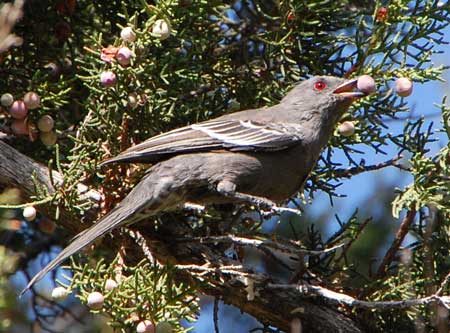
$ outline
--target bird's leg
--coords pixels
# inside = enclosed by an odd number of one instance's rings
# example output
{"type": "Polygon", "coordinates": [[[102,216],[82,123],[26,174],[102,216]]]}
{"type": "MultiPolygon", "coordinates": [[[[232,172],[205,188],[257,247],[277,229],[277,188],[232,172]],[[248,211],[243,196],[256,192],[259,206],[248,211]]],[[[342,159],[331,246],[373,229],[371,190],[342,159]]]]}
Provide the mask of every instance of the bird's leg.
{"type": "Polygon", "coordinates": [[[183,204],[182,208],[186,210],[192,211],[198,214],[204,213],[205,209],[205,206],[188,202],[187,202],[183,204]]]}
{"type": "Polygon", "coordinates": [[[281,207],[277,206],[274,202],[268,199],[239,192],[236,191],[236,184],[228,180],[224,180],[219,182],[216,188],[218,192],[224,196],[235,199],[239,201],[247,202],[256,206],[261,209],[267,209],[271,212],[263,214],[263,216],[269,216],[273,214],[273,213],[278,214],[286,212],[293,213],[297,215],[301,215],[301,212],[299,210],[285,207],[281,207]]]}
{"type": "Polygon", "coordinates": [[[227,180],[222,180],[224,181],[219,182],[216,188],[218,192],[224,196],[235,199],[241,201],[247,202],[256,206],[263,209],[268,209],[272,210],[275,207],[277,207],[275,203],[268,199],[239,192],[236,191],[236,184],[232,182],[227,180]]]}

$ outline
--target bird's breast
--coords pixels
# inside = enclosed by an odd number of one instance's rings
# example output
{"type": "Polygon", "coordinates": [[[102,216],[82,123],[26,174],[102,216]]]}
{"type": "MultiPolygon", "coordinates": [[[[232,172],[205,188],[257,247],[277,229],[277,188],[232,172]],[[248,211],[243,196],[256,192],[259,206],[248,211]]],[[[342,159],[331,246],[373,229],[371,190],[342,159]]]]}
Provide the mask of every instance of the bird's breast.
{"type": "Polygon", "coordinates": [[[274,152],[258,152],[254,153],[240,152],[214,152],[180,155],[162,163],[158,169],[164,169],[173,176],[175,170],[178,179],[173,180],[184,188],[189,188],[187,200],[199,203],[212,203],[223,200],[218,198],[218,193],[214,192],[214,188],[219,182],[226,180],[236,184],[236,190],[243,193],[264,197],[274,201],[280,202],[286,200],[300,189],[315,162],[314,155],[307,148],[300,146],[295,146],[286,150],[274,152]]]}
{"type": "Polygon", "coordinates": [[[299,191],[309,174],[315,163],[314,157],[308,149],[302,146],[296,146],[284,151],[268,153],[253,154],[260,164],[259,175],[259,181],[242,190],[251,194],[265,197],[273,201],[279,202],[284,201],[299,191]]]}

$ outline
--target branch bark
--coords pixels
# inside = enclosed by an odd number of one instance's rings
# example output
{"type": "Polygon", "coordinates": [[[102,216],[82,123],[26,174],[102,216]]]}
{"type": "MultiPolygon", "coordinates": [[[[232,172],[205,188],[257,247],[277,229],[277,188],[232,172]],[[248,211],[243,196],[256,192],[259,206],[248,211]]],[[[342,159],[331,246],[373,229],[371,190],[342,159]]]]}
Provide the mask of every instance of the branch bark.
{"type": "Polygon", "coordinates": [[[398,230],[397,231],[395,238],[393,242],[388,250],[385,255],[382,262],[379,267],[376,276],[378,278],[382,278],[386,274],[390,264],[391,264],[404,239],[409,231],[409,229],[413,222],[416,215],[416,210],[411,210],[407,211],[406,215],[402,221],[398,230]]]}
{"type": "MultiPolygon", "coordinates": [[[[152,253],[160,260],[169,261],[178,265],[195,265],[199,267],[206,265],[212,265],[213,269],[206,270],[200,275],[195,274],[195,269],[186,269],[186,278],[198,280],[200,292],[211,295],[252,315],[263,323],[289,331],[290,321],[296,317],[300,318],[305,332],[343,332],[356,333],[363,332],[355,321],[339,310],[338,305],[329,305],[320,300],[302,296],[296,290],[290,289],[271,288],[270,284],[278,285],[283,282],[268,276],[256,275],[250,271],[246,274],[251,278],[255,278],[255,296],[253,300],[247,300],[247,286],[245,282],[234,274],[228,274],[221,272],[218,268],[229,265],[234,266],[236,262],[226,257],[223,250],[226,245],[220,246],[213,242],[207,242],[179,240],[187,235],[192,236],[192,228],[184,221],[178,221],[171,216],[163,225],[155,229],[153,221],[134,226],[147,240],[152,253]]],[[[21,189],[27,199],[35,194],[31,174],[35,173],[37,180],[48,188],[51,193],[57,190],[63,179],[62,175],[52,170],[52,176],[55,181],[55,186],[51,183],[49,170],[44,166],[30,159],[5,143],[0,141],[0,184],[21,189]]],[[[60,207],[60,218],[57,223],[73,234],[80,231],[80,217],[60,207]]],[[[130,241],[131,236],[126,245],[127,257],[139,260],[146,255],[142,245],[135,241],[130,241]]],[[[79,190],[84,193],[89,193],[88,197],[96,198],[100,197],[98,192],[88,190],[86,186],[81,184],[79,190]]],[[[55,206],[46,204],[42,208],[44,214],[54,215],[55,206]]],[[[112,244],[106,246],[117,247],[112,244]]]]}
{"type": "MultiPolygon", "coordinates": [[[[59,172],[52,170],[50,175],[50,170],[45,166],[29,158],[4,142],[0,140],[0,174],[0,184],[6,187],[13,187],[21,190],[26,201],[35,195],[35,185],[32,178],[33,175],[41,186],[45,186],[51,194],[55,193],[63,183],[63,177],[59,172]]],[[[80,221],[80,217],[75,215],[67,210],[61,208],[60,212],[61,216],[59,220],[60,224],[71,232],[78,232],[83,228],[74,221],[80,221]]],[[[89,189],[86,185],[79,183],[77,187],[79,194],[83,199],[97,202],[101,201],[102,196],[99,192],[89,189]]],[[[39,209],[44,215],[51,216],[55,216],[56,207],[51,205],[42,205],[39,209]]],[[[89,216],[84,219],[92,219],[96,216],[89,216]]]]}

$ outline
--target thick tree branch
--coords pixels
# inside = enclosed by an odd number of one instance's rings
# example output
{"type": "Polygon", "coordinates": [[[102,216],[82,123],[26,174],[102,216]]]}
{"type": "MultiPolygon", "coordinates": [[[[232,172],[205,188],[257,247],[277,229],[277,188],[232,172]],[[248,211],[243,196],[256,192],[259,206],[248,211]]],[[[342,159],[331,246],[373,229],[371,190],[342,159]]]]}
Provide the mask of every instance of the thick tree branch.
{"type": "Polygon", "coordinates": [[[347,305],[353,307],[376,309],[403,308],[407,308],[422,305],[426,305],[432,303],[439,303],[443,305],[447,308],[450,306],[450,296],[440,296],[436,293],[426,297],[408,300],[390,301],[365,301],[356,299],[348,295],[330,290],[319,286],[305,285],[295,285],[283,284],[279,285],[273,284],[268,284],[269,288],[284,290],[289,289],[297,290],[299,294],[311,297],[319,297],[330,303],[335,303],[347,305]]]}
{"type": "MultiPolygon", "coordinates": [[[[19,188],[22,192],[26,201],[29,201],[31,197],[35,196],[35,185],[32,179],[33,175],[39,184],[47,188],[50,194],[56,193],[63,182],[63,176],[58,172],[54,170],[51,171],[51,178],[49,169],[45,166],[36,162],[0,140],[0,156],[3,156],[0,160],[0,185],[7,187],[12,187],[19,188]]],[[[74,215],[70,212],[62,208],[60,211],[61,216],[59,222],[64,227],[73,232],[77,232],[81,228],[73,221],[79,221],[80,217],[74,215]]],[[[95,202],[99,202],[103,196],[95,190],[90,190],[86,185],[79,183],[77,186],[78,192],[81,198],[95,202]]],[[[56,207],[49,205],[43,205],[38,209],[44,214],[50,216],[54,216],[56,207]]]]}
{"type": "Polygon", "coordinates": [[[356,167],[352,167],[344,169],[340,169],[334,170],[334,176],[337,178],[350,178],[353,176],[370,171],[374,171],[382,169],[391,166],[393,166],[405,171],[410,171],[408,168],[398,163],[399,160],[403,158],[402,154],[384,162],[372,165],[360,165],[356,167]]]}

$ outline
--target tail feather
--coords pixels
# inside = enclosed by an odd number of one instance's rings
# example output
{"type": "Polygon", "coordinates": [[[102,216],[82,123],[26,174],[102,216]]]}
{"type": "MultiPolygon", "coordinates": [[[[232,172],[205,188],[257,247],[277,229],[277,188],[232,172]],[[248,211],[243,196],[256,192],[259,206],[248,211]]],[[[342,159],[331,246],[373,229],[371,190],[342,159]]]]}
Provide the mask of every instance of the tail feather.
{"type": "Polygon", "coordinates": [[[131,163],[134,161],[129,161],[128,159],[123,157],[124,156],[119,155],[118,156],[105,160],[104,161],[100,163],[100,167],[104,167],[104,166],[116,163],[131,163]]]}
{"type": "Polygon", "coordinates": [[[64,262],[68,258],[83,248],[89,245],[99,238],[116,228],[122,225],[134,222],[130,218],[133,214],[136,218],[136,211],[129,212],[129,207],[119,206],[113,210],[88,229],[75,236],[71,243],[65,248],[49,263],[38,273],[33,277],[25,288],[19,295],[22,295],[49,272],[64,262]]]}
{"type": "MultiPolygon", "coordinates": [[[[176,196],[176,200],[169,200],[169,203],[160,200],[173,192],[172,179],[159,172],[158,169],[151,168],[145,177],[139,182],[122,202],[106,215],[91,227],[75,236],[69,245],[65,248],[35,276],[31,280],[26,287],[21,293],[21,295],[29,289],[49,272],[62,263],[68,258],[86,246],[92,243],[98,238],[118,227],[134,223],[158,212],[163,209],[169,209],[178,205],[181,199],[176,196]]],[[[163,172],[166,169],[162,168],[163,172]]]]}
{"type": "Polygon", "coordinates": [[[134,154],[128,153],[130,154],[122,154],[106,160],[100,163],[100,167],[103,167],[107,165],[118,163],[136,163],[155,164],[161,160],[166,159],[172,155],[168,154],[151,154],[144,155],[134,154]]]}

